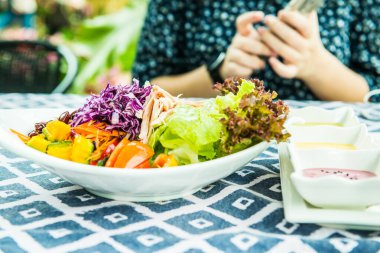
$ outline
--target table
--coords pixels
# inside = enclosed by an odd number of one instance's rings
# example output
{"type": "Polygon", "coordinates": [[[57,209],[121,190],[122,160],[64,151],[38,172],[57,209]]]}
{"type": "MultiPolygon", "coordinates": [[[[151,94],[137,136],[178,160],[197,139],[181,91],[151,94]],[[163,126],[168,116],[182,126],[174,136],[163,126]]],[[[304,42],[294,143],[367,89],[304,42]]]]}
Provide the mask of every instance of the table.
{"type": "MultiPolygon", "coordinates": [[[[177,200],[154,203],[126,203],[113,201],[95,196],[76,186],[44,170],[36,164],[16,156],[4,149],[0,149],[0,252],[150,252],[154,251],[171,252],[363,252],[377,252],[380,248],[380,232],[370,231],[339,230],[311,224],[293,224],[286,221],[283,213],[277,146],[271,146],[256,159],[230,176],[208,186],[191,196],[177,200]]],[[[51,108],[78,107],[84,103],[85,97],[70,95],[2,94],[0,98],[0,108],[9,108],[46,107],[51,108]]],[[[318,105],[327,108],[335,108],[343,104],[338,102],[328,103],[287,101],[292,106],[318,105]]],[[[363,119],[370,131],[380,132],[380,124],[363,119]]],[[[368,105],[350,104],[358,113],[368,105]]]]}

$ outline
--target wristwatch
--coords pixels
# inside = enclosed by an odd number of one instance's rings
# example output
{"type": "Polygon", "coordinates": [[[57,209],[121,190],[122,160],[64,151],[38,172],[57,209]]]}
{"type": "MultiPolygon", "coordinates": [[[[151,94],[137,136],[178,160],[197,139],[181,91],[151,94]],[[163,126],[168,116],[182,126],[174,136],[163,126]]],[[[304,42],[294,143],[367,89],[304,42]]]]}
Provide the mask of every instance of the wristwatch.
{"type": "Polygon", "coordinates": [[[216,83],[223,83],[224,81],[223,77],[221,77],[220,72],[220,68],[222,65],[226,56],[225,53],[220,53],[216,58],[211,61],[206,65],[207,69],[208,72],[213,82],[213,84],[216,83]]]}

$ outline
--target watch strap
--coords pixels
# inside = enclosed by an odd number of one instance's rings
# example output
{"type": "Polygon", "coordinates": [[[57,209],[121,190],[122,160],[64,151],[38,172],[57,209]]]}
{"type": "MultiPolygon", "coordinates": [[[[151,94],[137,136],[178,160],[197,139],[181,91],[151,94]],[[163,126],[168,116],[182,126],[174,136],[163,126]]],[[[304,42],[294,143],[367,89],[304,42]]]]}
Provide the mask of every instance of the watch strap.
{"type": "Polygon", "coordinates": [[[223,78],[220,74],[220,68],[224,61],[225,57],[225,53],[220,53],[216,59],[214,60],[209,64],[207,64],[207,69],[210,76],[214,84],[215,83],[223,83],[224,79],[223,78]]]}

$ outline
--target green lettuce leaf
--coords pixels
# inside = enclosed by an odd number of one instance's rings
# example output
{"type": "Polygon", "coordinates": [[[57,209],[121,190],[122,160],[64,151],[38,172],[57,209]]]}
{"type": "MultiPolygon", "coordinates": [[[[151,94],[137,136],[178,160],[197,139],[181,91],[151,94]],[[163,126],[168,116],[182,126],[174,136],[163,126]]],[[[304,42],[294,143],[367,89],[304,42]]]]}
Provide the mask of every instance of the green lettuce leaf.
{"type": "MultiPolygon", "coordinates": [[[[232,92],[229,92],[222,96],[217,96],[215,100],[215,103],[221,113],[227,108],[230,108],[234,110],[238,109],[240,103],[243,96],[250,93],[255,89],[255,85],[253,82],[243,79],[241,79],[241,84],[237,83],[234,84],[238,89],[236,93],[232,92]]],[[[218,84],[221,85],[223,84],[218,84]]]]}
{"type": "Polygon", "coordinates": [[[215,101],[216,106],[219,108],[219,112],[225,115],[220,118],[223,125],[223,132],[219,151],[219,155],[223,155],[239,151],[263,141],[268,141],[275,140],[279,142],[284,141],[290,136],[285,132],[283,126],[287,117],[289,109],[281,100],[274,100],[277,96],[277,92],[272,92],[264,90],[264,83],[257,79],[249,80],[238,78],[231,78],[226,80],[223,84],[219,83],[214,87],[225,96],[218,96],[215,101]]]}
{"type": "Polygon", "coordinates": [[[217,110],[213,109],[213,102],[209,101],[204,107],[194,107],[187,105],[181,105],[175,108],[173,114],[169,116],[165,123],[154,130],[153,134],[150,136],[148,144],[154,148],[159,144],[167,150],[169,154],[173,155],[179,160],[180,164],[186,164],[198,162],[201,160],[209,160],[215,158],[217,153],[214,146],[216,142],[220,141],[222,129],[222,124],[217,116],[217,110]]]}

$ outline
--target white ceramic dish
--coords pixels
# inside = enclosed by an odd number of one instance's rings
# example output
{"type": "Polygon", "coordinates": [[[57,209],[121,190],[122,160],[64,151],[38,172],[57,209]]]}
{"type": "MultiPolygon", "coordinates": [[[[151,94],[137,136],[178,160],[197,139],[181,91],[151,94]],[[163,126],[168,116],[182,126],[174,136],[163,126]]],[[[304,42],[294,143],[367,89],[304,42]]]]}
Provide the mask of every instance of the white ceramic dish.
{"type": "Polygon", "coordinates": [[[311,205],[304,200],[294,187],[290,177],[294,170],[286,144],[279,145],[280,170],[281,184],[285,216],[286,220],[293,223],[315,223],[336,228],[345,229],[380,230],[380,205],[372,206],[366,209],[345,209],[323,208],[319,208],[311,205]]]}
{"type": "Polygon", "coordinates": [[[58,117],[66,109],[25,109],[21,110],[0,110],[0,145],[20,156],[31,160],[43,166],[49,171],[65,179],[74,184],[80,185],[96,195],[118,200],[129,201],[162,201],[181,197],[192,194],[207,185],[229,175],[241,167],[249,162],[268,147],[269,143],[263,142],[240,152],[221,158],[206,162],[184,166],[160,169],[142,170],[107,168],[80,164],[52,157],[28,147],[9,131],[10,128],[18,131],[22,133],[26,133],[33,129],[34,124],[37,122],[50,120],[58,117]]]}
{"type": "Polygon", "coordinates": [[[329,148],[349,148],[351,147],[357,149],[369,149],[376,148],[379,146],[374,143],[370,136],[368,134],[367,127],[363,124],[355,126],[349,127],[321,126],[310,127],[292,126],[288,126],[287,129],[292,135],[289,139],[290,145],[294,147],[306,147],[314,149],[318,149],[318,147],[329,148]]]}
{"type": "Polygon", "coordinates": [[[303,198],[314,206],[326,208],[365,208],[372,205],[380,204],[380,149],[364,150],[344,150],[321,149],[317,150],[297,150],[299,151],[291,154],[291,159],[294,171],[291,176],[292,182],[299,193],[303,198]],[[374,173],[377,176],[354,180],[355,176],[350,175],[353,172],[346,172],[341,174],[349,175],[348,178],[343,177],[337,173],[336,174],[330,173],[326,175],[312,178],[304,175],[305,169],[319,169],[324,171],[331,169],[351,170],[374,173]]]}
{"type": "Polygon", "coordinates": [[[342,107],[337,109],[331,110],[327,110],[322,108],[310,106],[298,109],[291,109],[288,117],[287,125],[304,126],[317,126],[326,125],[342,127],[346,127],[359,125],[360,123],[355,114],[352,108],[348,107],[342,107]]]}

